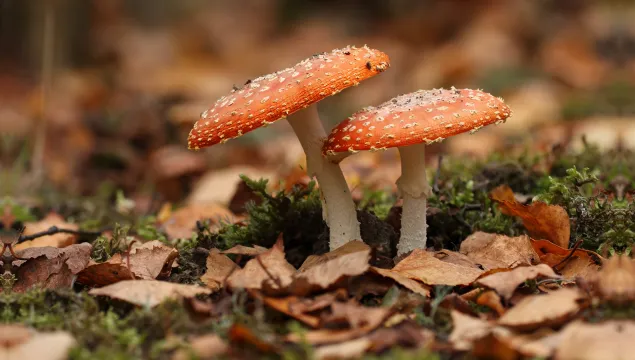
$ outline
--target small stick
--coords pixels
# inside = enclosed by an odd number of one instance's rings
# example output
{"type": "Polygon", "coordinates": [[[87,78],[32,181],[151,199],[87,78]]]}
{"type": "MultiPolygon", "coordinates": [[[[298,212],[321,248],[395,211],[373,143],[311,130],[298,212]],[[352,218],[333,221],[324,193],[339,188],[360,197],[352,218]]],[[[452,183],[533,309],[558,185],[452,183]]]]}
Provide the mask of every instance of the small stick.
{"type": "Polygon", "coordinates": [[[582,239],[579,239],[574,245],[567,256],[561,260],[558,264],[554,265],[553,268],[557,270],[557,267],[561,265],[570,259],[578,248],[582,243],[582,239]]]}
{"type": "Polygon", "coordinates": [[[18,238],[18,242],[21,242],[35,239],[44,236],[52,235],[60,233],[65,233],[79,235],[92,235],[97,236],[101,235],[103,231],[88,231],[65,229],[61,229],[56,226],[51,226],[49,229],[44,231],[25,236],[21,234],[18,238]]]}
{"type": "Polygon", "coordinates": [[[281,289],[283,288],[282,284],[279,278],[272,275],[266,267],[264,263],[262,261],[259,255],[255,257],[257,258],[256,259],[265,272],[268,276],[270,278],[275,282],[277,286],[281,289]]]}

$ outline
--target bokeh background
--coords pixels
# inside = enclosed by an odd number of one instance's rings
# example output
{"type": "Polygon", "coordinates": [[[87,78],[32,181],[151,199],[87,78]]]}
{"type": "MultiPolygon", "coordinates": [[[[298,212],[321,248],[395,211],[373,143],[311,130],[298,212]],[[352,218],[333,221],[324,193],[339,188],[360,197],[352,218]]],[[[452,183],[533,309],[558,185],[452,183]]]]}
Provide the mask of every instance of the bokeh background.
{"type": "MultiPolygon", "coordinates": [[[[0,120],[3,178],[0,190],[11,195],[27,193],[34,189],[51,188],[72,194],[93,194],[105,181],[133,196],[155,192],[168,201],[228,202],[241,173],[278,179],[301,179],[302,151],[285,121],[200,152],[187,151],[187,134],[200,113],[233,88],[251,78],[285,68],[313,54],[351,45],[376,47],[391,57],[391,69],[320,103],[319,110],[327,130],[357,110],[414,90],[453,86],[480,88],[504,98],[515,114],[506,124],[488,128],[474,135],[461,135],[431,147],[428,155],[433,166],[438,154],[479,158],[511,145],[547,152],[555,145],[578,146],[583,136],[603,147],[628,146],[635,142],[635,3],[631,1],[541,0],[159,0],[0,0],[0,120]]],[[[388,188],[399,174],[396,152],[355,155],[342,163],[352,187],[359,183],[388,188]]]]}

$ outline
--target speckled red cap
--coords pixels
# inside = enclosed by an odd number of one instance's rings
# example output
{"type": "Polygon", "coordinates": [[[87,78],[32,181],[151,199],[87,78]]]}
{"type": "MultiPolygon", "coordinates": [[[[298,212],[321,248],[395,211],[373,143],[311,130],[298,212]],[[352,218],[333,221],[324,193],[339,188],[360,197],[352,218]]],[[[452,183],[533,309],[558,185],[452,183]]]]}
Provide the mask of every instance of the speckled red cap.
{"type": "Polygon", "coordinates": [[[472,133],[489,124],[505,122],[512,112],[501,99],[480,90],[462,89],[445,89],[423,90],[399,96],[376,107],[368,107],[354,114],[333,129],[323,147],[323,154],[330,155],[348,152],[352,153],[363,150],[376,150],[422,143],[430,144],[467,131],[472,133]]]}
{"type": "Polygon", "coordinates": [[[224,142],[258,128],[272,123],[325,98],[386,70],[389,66],[389,58],[385,53],[365,46],[360,48],[350,47],[312,56],[290,68],[248,81],[242,88],[233,90],[230,94],[219,99],[213,107],[201,114],[201,118],[196,122],[188,137],[188,148],[197,149],[224,142]]]}

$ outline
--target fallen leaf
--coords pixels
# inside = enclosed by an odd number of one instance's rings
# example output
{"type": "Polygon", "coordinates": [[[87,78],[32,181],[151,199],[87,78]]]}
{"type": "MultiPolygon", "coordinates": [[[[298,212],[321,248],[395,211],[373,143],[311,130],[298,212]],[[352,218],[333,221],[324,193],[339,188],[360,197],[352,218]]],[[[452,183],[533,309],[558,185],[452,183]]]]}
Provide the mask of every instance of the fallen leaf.
{"type": "Polygon", "coordinates": [[[627,320],[613,320],[595,324],[585,323],[581,321],[576,321],[569,324],[561,331],[562,335],[561,341],[557,348],[554,358],[558,360],[574,359],[579,360],[611,359],[620,360],[632,359],[635,352],[635,342],[632,341],[635,336],[635,323],[627,320]]]}
{"type": "Polygon", "coordinates": [[[371,341],[372,345],[369,351],[376,353],[380,353],[397,346],[412,348],[428,347],[434,342],[435,336],[434,332],[428,328],[423,328],[411,320],[406,320],[396,325],[389,327],[382,327],[376,330],[367,336],[371,341]]]}
{"type": "Polygon", "coordinates": [[[516,329],[525,331],[540,327],[548,327],[560,325],[575,315],[580,309],[580,305],[577,301],[583,298],[583,294],[576,288],[563,288],[546,294],[538,295],[531,295],[524,298],[517,304],[506,312],[498,321],[498,324],[516,329]]]}
{"type": "Polygon", "coordinates": [[[252,296],[258,298],[266,305],[273,309],[298,320],[305,324],[314,328],[318,327],[320,323],[320,318],[316,316],[308,314],[303,311],[294,310],[293,306],[305,300],[296,296],[290,296],[281,298],[267,297],[261,295],[255,292],[252,292],[252,296]]]}
{"type": "Polygon", "coordinates": [[[491,199],[498,203],[500,209],[503,214],[517,216],[521,218],[525,227],[532,238],[543,239],[551,241],[557,245],[566,248],[568,247],[570,235],[570,222],[569,217],[565,209],[557,205],[549,205],[543,202],[533,202],[529,205],[524,205],[518,202],[515,198],[512,189],[506,185],[501,185],[491,191],[490,195],[491,199]]]}
{"type": "Polygon", "coordinates": [[[289,289],[292,294],[301,296],[306,295],[314,291],[326,289],[338,283],[347,278],[365,273],[369,269],[370,247],[361,241],[351,241],[332,251],[322,255],[312,255],[308,257],[294,276],[292,282],[289,286],[289,289]]]}
{"type": "Polygon", "coordinates": [[[247,256],[255,256],[261,254],[267,250],[266,248],[261,246],[255,245],[253,247],[249,247],[241,245],[237,245],[227,250],[221,251],[222,254],[244,255],[247,256]]]}
{"type": "Polygon", "coordinates": [[[486,336],[491,331],[494,326],[494,324],[484,320],[466,315],[456,310],[451,310],[451,316],[453,324],[453,329],[448,339],[455,350],[466,351],[471,349],[474,342],[486,336]]]}
{"type": "MultiPolygon", "coordinates": [[[[26,249],[32,247],[44,247],[48,246],[62,248],[74,244],[77,240],[78,236],[74,234],[62,233],[57,233],[57,234],[42,236],[32,240],[22,242],[14,246],[15,251],[26,249]]],[[[29,222],[25,224],[25,228],[23,234],[26,236],[41,232],[46,231],[52,226],[56,226],[61,229],[76,230],[80,229],[78,225],[65,222],[64,218],[58,214],[54,213],[50,213],[43,219],[36,222],[29,222]]]]}
{"type": "Polygon", "coordinates": [[[287,288],[292,281],[292,277],[296,272],[295,268],[286,261],[282,239],[279,239],[272,248],[262,253],[255,258],[248,261],[244,267],[233,272],[227,279],[227,285],[232,288],[256,289],[261,290],[263,287],[263,282],[267,281],[271,290],[280,291],[287,288]]]}
{"type": "Polygon", "coordinates": [[[540,258],[540,261],[552,267],[557,266],[557,271],[566,279],[574,280],[577,276],[587,280],[594,276],[599,270],[604,259],[596,253],[588,250],[580,249],[576,249],[571,257],[564,259],[571,254],[571,250],[563,248],[547,240],[532,240],[531,241],[532,246],[540,258]]]}
{"type": "Polygon", "coordinates": [[[401,285],[415,293],[419,294],[426,297],[430,297],[430,288],[426,285],[418,281],[412,279],[399,273],[392,270],[379,268],[375,267],[370,267],[370,271],[393,280],[397,283],[401,285]]]}
{"type": "Polygon", "coordinates": [[[415,249],[414,251],[395,266],[392,270],[393,273],[397,273],[411,279],[417,280],[429,285],[469,285],[481,275],[483,271],[476,268],[458,265],[440,260],[434,256],[434,253],[419,249],[415,249]]]}
{"type": "Polygon", "coordinates": [[[467,237],[461,244],[459,252],[481,265],[486,270],[501,268],[512,268],[518,266],[537,265],[540,261],[539,256],[533,248],[528,236],[524,235],[516,237],[509,237],[504,235],[481,232],[477,232],[467,237]]]}
{"type": "Polygon", "coordinates": [[[123,301],[140,306],[154,307],[164,301],[171,299],[192,298],[200,294],[211,294],[211,290],[201,286],[181,284],[152,280],[125,280],[100,288],[96,288],[89,291],[89,295],[100,296],[105,296],[123,301]]]}
{"type": "Polygon", "coordinates": [[[555,279],[561,278],[547,265],[545,264],[541,264],[534,266],[524,266],[515,268],[508,271],[501,271],[483,277],[477,280],[476,284],[492,289],[498,292],[504,299],[509,300],[518,286],[528,280],[531,280],[540,277],[555,279]]]}
{"type": "Polygon", "coordinates": [[[348,359],[361,357],[372,344],[372,342],[367,338],[363,337],[357,339],[345,341],[337,344],[327,345],[316,348],[314,352],[315,359],[325,360],[336,359],[348,359]]]}
{"type": "Polygon", "coordinates": [[[164,222],[160,224],[170,239],[187,238],[191,238],[196,229],[196,222],[209,219],[211,220],[211,231],[217,230],[223,222],[232,224],[238,218],[224,206],[213,204],[194,204],[183,207],[172,212],[169,218],[164,222]]]}
{"type": "Polygon", "coordinates": [[[309,331],[301,335],[293,333],[286,336],[286,340],[293,342],[307,342],[314,345],[337,343],[360,337],[379,327],[393,312],[391,309],[383,307],[366,307],[349,302],[347,303],[335,303],[331,306],[332,313],[321,319],[321,326],[336,325],[340,327],[336,329],[325,328],[309,331]],[[349,328],[341,328],[347,324],[349,328]]]}
{"type": "Polygon", "coordinates": [[[174,248],[166,246],[158,240],[154,240],[143,244],[141,246],[131,249],[129,256],[125,254],[117,253],[105,262],[101,263],[92,262],[83,270],[78,275],[77,282],[91,286],[102,286],[109,285],[124,280],[131,280],[131,274],[137,279],[151,280],[167,276],[171,273],[172,266],[178,255],[178,251],[174,248]],[[128,262],[130,266],[128,269],[128,262]]]}
{"type": "Polygon", "coordinates": [[[270,339],[266,339],[262,338],[259,334],[253,331],[248,327],[242,324],[234,323],[228,332],[228,336],[231,343],[243,343],[248,344],[253,346],[260,351],[270,353],[275,353],[279,352],[279,345],[275,343],[270,339]]]}
{"type": "Polygon", "coordinates": [[[467,301],[472,301],[479,305],[487,307],[495,311],[498,316],[500,316],[505,313],[505,309],[502,304],[500,296],[495,291],[491,290],[487,290],[483,291],[483,289],[478,288],[471,291],[460,296],[463,299],[467,301]]]}
{"type": "Polygon", "coordinates": [[[593,276],[592,281],[595,291],[603,300],[618,304],[625,304],[635,299],[635,261],[627,255],[622,254],[614,255],[605,262],[603,267],[598,273],[593,276]]]}
{"type": "Polygon", "coordinates": [[[87,243],[69,245],[65,248],[47,247],[35,247],[22,250],[17,255],[27,260],[18,260],[13,262],[14,266],[18,267],[15,273],[17,280],[12,289],[15,292],[23,292],[34,286],[50,289],[70,288],[77,274],[86,267],[89,262],[92,246],[87,243]]]}
{"type": "Polygon", "coordinates": [[[69,352],[76,342],[70,333],[64,331],[46,332],[36,332],[27,328],[22,325],[14,324],[10,325],[0,325],[0,359],[7,360],[33,359],[44,360],[60,360],[67,359],[69,352]]]}
{"type": "Polygon", "coordinates": [[[531,334],[517,334],[505,328],[497,327],[492,329],[489,333],[475,342],[471,354],[478,358],[508,359],[529,358],[548,358],[552,355],[561,339],[561,334],[548,329],[531,334]]]}
{"type": "Polygon", "coordinates": [[[239,266],[226,256],[221,253],[216,249],[211,249],[206,261],[206,272],[201,276],[201,280],[206,286],[214,291],[219,290],[223,285],[223,283],[233,271],[239,269],[239,266]]]}
{"type": "Polygon", "coordinates": [[[176,352],[172,358],[174,360],[188,360],[194,357],[198,359],[209,359],[218,357],[226,354],[229,348],[225,341],[216,334],[207,334],[195,338],[191,340],[188,349],[181,349],[176,352]]]}
{"type": "Polygon", "coordinates": [[[472,268],[476,269],[483,270],[483,268],[473,260],[465,255],[461,253],[443,249],[445,250],[442,250],[431,252],[434,257],[445,262],[457,265],[468,268],[472,268]]]}

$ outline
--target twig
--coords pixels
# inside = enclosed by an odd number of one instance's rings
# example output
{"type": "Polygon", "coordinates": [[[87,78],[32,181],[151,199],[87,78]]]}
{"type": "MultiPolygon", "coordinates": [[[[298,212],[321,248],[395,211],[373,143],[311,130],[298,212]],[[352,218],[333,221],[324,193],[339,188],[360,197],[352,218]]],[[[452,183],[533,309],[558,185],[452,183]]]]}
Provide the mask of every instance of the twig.
{"type": "Polygon", "coordinates": [[[130,275],[132,280],[135,280],[135,277],[131,269],[130,260],[130,254],[132,249],[132,245],[138,240],[132,240],[129,244],[126,252],[127,264],[129,275],[130,275]]]}
{"type": "Polygon", "coordinates": [[[44,236],[52,235],[60,233],[65,233],[77,235],[93,236],[97,236],[101,235],[104,231],[86,231],[80,230],[62,229],[52,225],[49,229],[44,231],[25,236],[21,234],[18,238],[18,242],[21,242],[35,239],[44,236]]]}
{"type": "Polygon", "coordinates": [[[265,265],[262,261],[259,255],[255,257],[257,258],[256,259],[265,272],[272,281],[277,285],[280,290],[281,288],[282,290],[283,286],[279,278],[278,277],[274,277],[269,271],[265,265]]]}
{"type": "Polygon", "coordinates": [[[578,248],[582,243],[582,239],[579,239],[574,245],[567,256],[564,258],[557,264],[552,267],[553,269],[557,270],[557,267],[561,265],[570,259],[578,248]]]}

